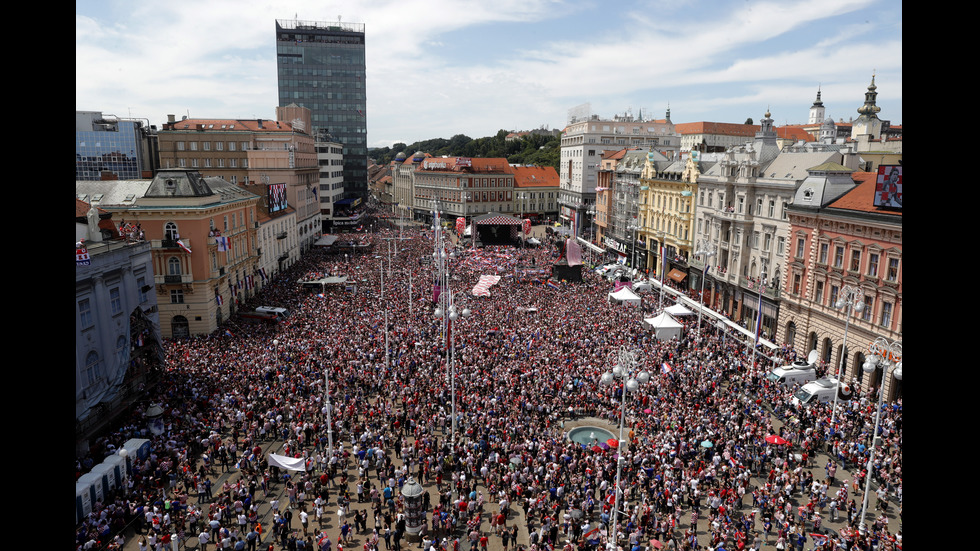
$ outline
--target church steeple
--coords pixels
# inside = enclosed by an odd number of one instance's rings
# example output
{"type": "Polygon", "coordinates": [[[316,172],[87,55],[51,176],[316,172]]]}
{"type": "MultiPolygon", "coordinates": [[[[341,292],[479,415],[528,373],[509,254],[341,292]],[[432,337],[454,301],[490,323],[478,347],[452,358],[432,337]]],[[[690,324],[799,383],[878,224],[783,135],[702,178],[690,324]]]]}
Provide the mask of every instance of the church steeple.
{"type": "Polygon", "coordinates": [[[853,123],[851,137],[856,140],[860,136],[866,136],[871,140],[879,138],[881,130],[882,122],[877,116],[881,109],[876,103],[876,99],[877,95],[875,81],[875,75],[873,74],[871,83],[868,87],[865,97],[865,103],[857,109],[859,116],[853,123]]]}
{"type": "Polygon", "coordinates": [[[873,74],[871,83],[865,95],[865,104],[856,110],[859,112],[861,118],[867,118],[876,117],[877,113],[880,112],[880,108],[876,104],[876,97],[877,95],[875,81],[875,75],[873,74]]]}
{"type": "Polygon", "coordinates": [[[809,111],[809,115],[808,124],[812,125],[821,124],[825,116],[825,109],[821,100],[821,91],[818,85],[818,91],[814,102],[809,111]]]}

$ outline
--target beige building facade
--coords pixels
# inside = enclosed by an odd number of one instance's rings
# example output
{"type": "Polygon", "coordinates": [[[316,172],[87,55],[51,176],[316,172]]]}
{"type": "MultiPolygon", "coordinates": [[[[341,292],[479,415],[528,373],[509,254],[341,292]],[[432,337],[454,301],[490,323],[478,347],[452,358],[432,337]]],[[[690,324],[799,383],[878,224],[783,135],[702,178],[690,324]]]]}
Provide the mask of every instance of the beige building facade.
{"type": "Polygon", "coordinates": [[[197,171],[181,170],[160,170],[152,180],[108,181],[104,182],[76,181],[76,195],[89,197],[93,205],[113,213],[117,219],[139,225],[150,243],[161,333],[166,338],[180,338],[212,332],[238,308],[238,304],[255,293],[260,283],[256,277],[258,251],[257,230],[257,206],[261,198],[218,177],[206,178],[197,171]]]}

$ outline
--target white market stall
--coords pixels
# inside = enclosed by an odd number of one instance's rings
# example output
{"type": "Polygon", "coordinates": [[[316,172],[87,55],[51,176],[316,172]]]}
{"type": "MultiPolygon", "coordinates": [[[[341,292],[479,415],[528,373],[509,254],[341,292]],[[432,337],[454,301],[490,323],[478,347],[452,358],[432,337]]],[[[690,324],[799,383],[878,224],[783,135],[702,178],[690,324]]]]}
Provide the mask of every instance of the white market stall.
{"type": "Polygon", "coordinates": [[[692,316],[696,313],[680,304],[676,304],[666,308],[665,311],[673,316],[692,316]]]}
{"type": "Polygon", "coordinates": [[[608,293],[608,299],[610,302],[614,302],[618,304],[626,304],[634,306],[639,306],[641,301],[640,297],[634,293],[627,287],[623,287],[618,291],[608,293]]]}
{"type": "Polygon", "coordinates": [[[658,340],[668,340],[680,337],[683,325],[676,321],[666,313],[653,318],[644,318],[643,323],[646,328],[653,329],[658,340]]]}

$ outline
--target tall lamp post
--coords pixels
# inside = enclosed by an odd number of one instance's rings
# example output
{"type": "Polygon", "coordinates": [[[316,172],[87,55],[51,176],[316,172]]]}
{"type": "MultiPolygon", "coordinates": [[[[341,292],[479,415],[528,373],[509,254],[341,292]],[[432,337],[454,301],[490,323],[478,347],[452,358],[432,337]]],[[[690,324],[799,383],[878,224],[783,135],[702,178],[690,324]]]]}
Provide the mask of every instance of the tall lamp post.
{"type": "MultiPolygon", "coordinates": [[[[588,213],[590,216],[590,242],[594,245],[596,245],[595,223],[596,207],[595,202],[589,207],[588,213]]],[[[596,264],[594,259],[595,254],[594,249],[590,248],[590,257],[593,268],[594,268],[596,264]]]]}
{"type": "Polygon", "coordinates": [[[702,314],[704,307],[704,299],[703,297],[705,282],[709,268],[709,259],[716,255],[716,251],[710,249],[710,241],[703,239],[698,242],[698,251],[693,254],[701,256],[704,264],[701,280],[701,289],[699,294],[700,302],[700,306],[698,314],[698,327],[697,338],[700,343],[701,340],[701,328],[702,314]]]}
{"type": "Polygon", "coordinates": [[[602,374],[600,382],[606,385],[611,385],[616,378],[624,380],[621,396],[621,411],[619,429],[617,467],[613,515],[612,516],[612,534],[607,543],[607,549],[613,551],[617,549],[616,541],[618,537],[618,515],[620,507],[620,499],[622,466],[626,445],[623,438],[627,392],[636,392],[641,384],[646,384],[650,378],[650,374],[645,370],[641,369],[637,371],[639,364],[637,357],[638,353],[634,350],[628,350],[625,346],[621,346],[619,350],[614,353],[616,363],[613,369],[602,374]]]}
{"type": "MultiPolygon", "coordinates": [[[[863,294],[859,289],[846,284],[842,289],[837,301],[834,306],[836,309],[845,311],[845,329],[843,337],[843,342],[836,375],[838,388],[841,384],[841,376],[843,375],[844,363],[847,353],[847,339],[849,327],[849,321],[852,313],[859,313],[863,311],[864,307],[864,303],[860,298],[863,294]]],[[[840,392],[835,392],[831,423],[831,428],[836,431],[835,425],[838,397],[840,392]]]]}
{"type": "Polygon", "coordinates": [[[762,297],[768,285],[767,271],[764,262],[761,270],[758,289],[759,299],[757,309],[757,315],[755,331],[755,338],[753,343],[751,343],[753,354],[752,353],[753,359],[752,365],[755,366],[758,349],[758,344],[760,339],[762,320],[763,315],[761,310],[762,306],[762,297]]]}
{"type": "MultiPolygon", "coordinates": [[[[440,231],[433,256],[437,264],[439,293],[437,305],[433,313],[434,318],[440,321],[444,345],[446,353],[447,379],[450,385],[451,399],[451,451],[454,455],[457,424],[456,398],[455,387],[455,351],[453,335],[453,323],[462,318],[468,318],[472,312],[467,308],[458,309],[452,290],[450,286],[450,279],[448,261],[453,255],[447,255],[442,242],[442,235],[440,231]]],[[[452,468],[455,472],[455,460],[452,468]]]]}
{"type": "Polygon", "coordinates": [[[658,232],[658,248],[659,246],[658,259],[659,265],[657,268],[660,278],[660,285],[659,308],[661,312],[663,309],[664,285],[664,273],[666,270],[666,248],[664,243],[666,235],[666,232],[662,230],[658,232]]]}
{"type": "Polygon", "coordinates": [[[883,370],[883,375],[879,389],[875,426],[872,436],[872,443],[867,464],[867,479],[865,484],[864,495],[859,528],[861,533],[866,533],[865,519],[868,503],[868,497],[873,471],[874,459],[878,437],[878,433],[884,396],[884,386],[890,371],[898,381],[903,379],[902,363],[902,343],[897,341],[889,341],[883,337],[879,337],[869,344],[868,350],[870,355],[863,365],[863,370],[869,374],[880,366],[883,370]]]}
{"type": "Polygon", "coordinates": [[[627,230],[632,231],[633,235],[632,257],[630,267],[636,270],[636,240],[637,232],[639,228],[638,220],[635,218],[627,224],[627,230]]]}

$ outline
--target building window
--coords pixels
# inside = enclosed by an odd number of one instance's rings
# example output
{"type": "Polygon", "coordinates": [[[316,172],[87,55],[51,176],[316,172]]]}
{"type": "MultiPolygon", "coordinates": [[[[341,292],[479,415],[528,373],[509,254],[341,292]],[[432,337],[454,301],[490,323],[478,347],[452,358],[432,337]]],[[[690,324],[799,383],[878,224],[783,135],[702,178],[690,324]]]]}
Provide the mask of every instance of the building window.
{"type": "Polygon", "coordinates": [[[228,150],[231,151],[236,151],[236,142],[229,142],[228,145],[228,150]]]}
{"type": "Polygon", "coordinates": [[[862,312],[862,319],[865,321],[871,321],[872,317],[873,303],[873,298],[868,295],[864,295],[864,309],[862,312]]]}
{"type": "Polygon", "coordinates": [[[168,260],[168,274],[174,276],[178,276],[182,275],[181,262],[179,258],[175,257],[170,257],[168,260]]]}
{"type": "Polygon", "coordinates": [[[119,287],[115,287],[110,289],[110,304],[111,314],[114,316],[119,314],[122,312],[122,308],[121,295],[119,287]]]}
{"type": "Polygon", "coordinates": [[[191,167],[194,168],[198,168],[199,164],[198,159],[196,158],[192,158],[191,161],[191,167]]]}
{"type": "Polygon", "coordinates": [[[215,143],[216,149],[218,151],[223,151],[224,149],[224,142],[220,142],[220,141],[215,143]]]}
{"type": "Polygon", "coordinates": [[[768,216],[773,219],[775,212],[775,203],[774,199],[769,201],[769,205],[768,216]]]}
{"type": "Polygon", "coordinates": [[[899,269],[899,259],[895,258],[889,258],[888,263],[887,280],[891,282],[897,282],[897,276],[899,269]]]}
{"type": "Polygon", "coordinates": [[[801,280],[802,282],[801,274],[796,273],[793,277],[793,294],[798,296],[800,294],[801,286],[801,280]]]}
{"type": "Polygon", "coordinates": [[[211,149],[211,143],[209,142],[202,142],[203,150],[206,151],[210,151],[211,149]]]}
{"type": "Polygon", "coordinates": [[[884,327],[890,327],[891,321],[893,304],[889,302],[883,302],[882,305],[881,318],[880,325],[884,327]]]}
{"type": "Polygon", "coordinates": [[[205,168],[211,168],[212,166],[212,159],[208,158],[206,159],[205,160],[205,168]]]}
{"type": "Polygon", "coordinates": [[[146,286],[145,277],[138,277],[137,280],[137,288],[139,299],[140,304],[146,303],[148,299],[147,293],[144,289],[146,286]]]}
{"type": "Polygon", "coordinates": [[[867,275],[870,277],[877,277],[878,273],[879,257],[879,253],[869,253],[869,262],[867,275]]]}
{"type": "Polygon", "coordinates": [[[98,354],[93,351],[87,355],[85,365],[85,381],[86,387],[96,384],[101,377],[100,368],[100,362],[98,354]]]}
{"type": "Polygon", "coordinates": [[[165,228],[164,239],[173,241],[179,239],[179,234],[178,229],[176,224],[172,222],[165,223],[165,228]]]}
{"type": "Polygon", "coordinates": [[[170,291],[171,299],[171,304],[184,304],[184,299],[183,290],[174,289],[170,291]]]}
{"type": "Polygon", "coordinates": [[[90,300],[86,298],[78,301],[78,307],[81,325],[82,330],[92,327],[94,325],[93,318],[93,313],[92,313],[90,300]]]}
{"type": "Polygon", "coordinates": [[[822,304],[822,302],[824,291],[824,281],[817,281],[815,285],[815,289],[814,294],[813,301],[818,304],[822,304]]]}
{"type": "Polygon", "coordinates": [[[184,151],[185,149],[185,142],[181,141],[177,141],[179,142],[176,142],[178,152],[179,151],[184,151]]]}
{"type": "Polygon", "coordinates": [[[830,295],[828,305],[831,307],[836,307],[837,299],[838,301],[839,287],[836,285],[831,285],[830,291],[830,295]]]}
{"type": "Polygon", "coordinates": [[[784,253],[785,241],[784,237],[779,237],[777,240],[777,255],[781,257],[784,253]]]}
{"type": "Polygon", "coordinates": [[[853,250],[852,254],[849,271],[855,272],[859,272],[860,270],[861,251],[857,250],[853,250]]]}
{"type": "Polygon", "coordinates": [[[834,267],[839,269],[843,267],[844,251],[844,246],[836,246],[835,249],[835,254],[834,267]]]}
{"type": "Polygon", "coordinates": [[[819,264],[825,265],[827,264],[829,249],[829,244],[825,243],[820,244],[819,260],[819,264]]]}
{"type": "Polygon", "coordinates": [[[186,159],[182,158],[181,158],[179,159],[178,160],[178,164],[180,168],[186,168],[187,162],[186,164],[186,159]]]}
{"type": "Polygon", "coordinates": [[[196,142],[190,142],[190,150],[193,151],[197,151],[198,147],[198,143],[196,142]]]}

